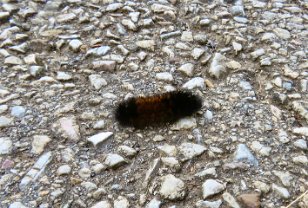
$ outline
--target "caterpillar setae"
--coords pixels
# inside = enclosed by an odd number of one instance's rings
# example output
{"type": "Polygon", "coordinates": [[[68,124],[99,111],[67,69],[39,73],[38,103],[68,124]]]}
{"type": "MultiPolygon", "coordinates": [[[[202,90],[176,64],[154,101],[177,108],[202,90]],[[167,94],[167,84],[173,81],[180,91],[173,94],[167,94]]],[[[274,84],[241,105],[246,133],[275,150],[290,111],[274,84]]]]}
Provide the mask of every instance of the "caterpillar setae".
{"type": "Polygon", "coordinates": [[[202,99],[198,96],[189,91],[173,91],[165,93],[162,94],[158,94],[146,97],[133,97],[123,101],[119,103],[115,110],[114,114],[115,118],[121,126],[128,127],[143,128],[149,126],[155,126],[169,123],[171,124],[184,117],[190,116],[202,108],[202,99]]]}

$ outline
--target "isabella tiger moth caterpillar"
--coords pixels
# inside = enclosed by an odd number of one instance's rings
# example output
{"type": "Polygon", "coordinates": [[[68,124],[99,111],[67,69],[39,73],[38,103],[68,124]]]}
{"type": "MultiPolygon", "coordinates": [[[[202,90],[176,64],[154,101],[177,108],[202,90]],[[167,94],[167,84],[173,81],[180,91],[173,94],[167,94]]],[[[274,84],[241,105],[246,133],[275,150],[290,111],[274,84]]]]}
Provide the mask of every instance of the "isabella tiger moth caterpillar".
{"type": "Polygon", "coordinates": [[[202,105],[202,101],[200,97],[196,95],[189,91],[173,91],[167,93],[152,95],[154,96],[142,97],[133,97],[119,103],[115,111],[115,119],[123,126],[128,127],[143,128],[147,126],[154,126],[162,124],[171,123],[175,122],[181,118],[193,115],[196,112],[201,109],[202,105]]]}

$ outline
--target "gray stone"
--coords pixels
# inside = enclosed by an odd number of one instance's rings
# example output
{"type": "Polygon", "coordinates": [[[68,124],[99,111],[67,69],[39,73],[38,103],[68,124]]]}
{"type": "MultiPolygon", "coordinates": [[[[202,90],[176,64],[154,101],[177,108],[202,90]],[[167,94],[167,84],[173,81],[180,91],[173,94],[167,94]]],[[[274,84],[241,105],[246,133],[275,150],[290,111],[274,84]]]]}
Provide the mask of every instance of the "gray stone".
{"type": "Polygon", "coordinates": [[[112,205],[107,201],[101,201],[99,202],[98,202],[89,208],[112,208],[112,205]]]}
{"type": "Polygon", "coordinates": [[[178,130],[191,129],[196,127],[197,125],[196,119],[194,118],[183,118],[181,119],[177,122],[171,126],[171,130],[178,130]]]}
{"type": "Polygon", "coordinates": [[[161,135],[155,135],[153,139],[153,141],[158,142],[165,140],[165,138],[161,135]]]}
{"type": "Polygon", "coordinates": [[[162,53],[163,51],[167,56],[168,54],[169,59],[174,59],[175,55],[173,48],[172,48],[168,46],[164,46],[162,49],[162,53]]]}
{"type": "Polygon", "coordinates": [[[105,188],[98,188],[97,190],[92,193],[94,199],[98,200],[102,198],[103,195],[106,195],[107,192],[105,188]]]}
{"type": "Polygon", "coordinates": [[[104,162],[104,163],[107,167],[114,168],[118,167],[125,163],[126,163],[124,159],[124,158],[117,154],[110,154],[112,153],[108,154],[104,162]]]}
{"type": "Polygon", "coordinates": [[[4,64],[15,65],[19,65],[23,64],[22,58],[21,60],[19,57],[14,56],[10,56],[6,58],[5,57],[4,64]]]}
{"type": "Polygon", "coordinates": [[[136,155],[137,153],[138,152],[134,149],[128,146],[122,145],[118,147],[118,151],[124,155],[128,157],[132,157],[136,155]]]}
{"type": "Polygon", "coordinates": [[[13,148],[13,143],[9,137],[0,137],[0,155],[9,154],[12,152],[13,148]]]}
{"type": "Polygon", "coordinates": [[[252,52],[251,55],[254,59],[256,59],[261,56],[265,54],[265,50],[262,48],[260,49],[258,49],[252,52]]]}
{"type": "Polygon", "coordinates": [[[10,204],[9,208],[28,208],[20,202],[15,202],[11,204],[10,204]]]}
{"type": "MultiPolygon", "coordinates": [[[[241,65],[239,62],[233,60],[231,61],[230,61],[226,63],[226,67],[230,69],[235,70],[241,69],[242,66],[241,65]]],[[[217,75],[218,77],[221,75],[217,75]]]]}
{"type": "Polygon", "coordinates": [[[73,13],[69,13],[65,14],[61,14],[56,17],[57,21],[60,23],[64,23],[69,22],[77,18],[77,15],[73,13]]]}
{"type": "Polygon", "coordinates": [[[178,149],[180,154],[183,155],[183,160],[188,160],[193,158],[199,155],[200,155],[205,152],[206,148],[202,145],[191,143],[182,143],[179,147],[178,149]]]}
{"type": "Polygon", "coordinates": [[[165,144],[161,146],[156,147],[162,152],[162,153],[168,156],[172,157],[177,155],[177,150],[176,146],[172,145],[165,144]]]}
{"type": "Polygon", "coordinates": [[[155,5],[154,3],[151,7],[151,11],[152,10],[157,13],[165,12],[170,11],[174,11],[174,8],[169,6],[164,5],[155,3],[155,5]]]}
{"type": "Polygon", "coordinates": [[[156,79],[169,82],[173,81],[173,77],[172,74],[171,74],[168,72],[160,72],[162,73],[157,73],[156,75],[156,79]]]}
{"type": "Polygon", "coordinates": [[[68,163],[73,161],[75,155],[73,150],[70,148],[65,148],[65,149],[61,151],[61,161],[66,162],[68,163]]]}
{"type": "Polygon", "coordinates": [[[154,51],[155,43],[155,41],[153,40],[140,40],[142,41],[137,41],[136,44],[137,46],[143,49],[147,49],[153,51],[154,51]]]}
{"type": "MultiPolygon", "coordinates": [[[[6,89],[1,89],[0,87],[0,95],[1,97],[5,97],[5,96],[10,94],[10,93],[11,92],[6,89]]],[[[1,99],[1,104],[4,103],[1,99]]],[[[9,95],[11,96],[13,95],[9,95]]]]}
{"type": "Polygon", "coordinates": [[[28,56],[24,57],[24,60],[26,64],[33,65],[37,65],[37,58],[36,54],[29,54],[28,56]]]}
{"type": "Polygon", "coordinates": [[[117,47],[121,52],[121,53],[126,56],[131,52],[122,45],[118,45],[117,47]]]}
{"type": "Polygon", "coordinates": [[[62,81],[67,81],[72,79],[72,76],[66,72],[58,71],[57,74],[56,79],[62,81]]]}
{"type": "Polygon", "coordinates": [[[83,179],[85,180],[91,177],[91,171],[88,167],[84,167],[82,168],[78,171],[78,175],[83,179]]]}
{"type": "Polygon", "coordinates": [[[213,119],[213,112],[209,110],[206,110],[205,114],[204,112],[204,117],[207,123],[211,123],[213,119]]]}
{"type": "Polygon", "coordinates": [[[276,28],[273,30],[276,35],[280,38],[286,40],[290,38],[291,36],[290,32],[287,30],[280,28],[276,28]]]}
{"type": "Polygon", "coordinates": [[[97,69],[105,71],[110,71],[110,72],[115,70],[116,66],[116,61],[110,60],[106,60],[102,61],[95,61],[92,63],[93,69],[97,69]]]}
{"type": "Polygon", "coordinates": [[[235,5],[237,6],[232,6],[230,9],[230,13],[235,16],[235,15],[239,15],[244,16],[245,14],[244,9],[242,5],[235,5]]]}
{"type": "Polygon", "coordinates": [[[248,90],[246,91],[251,90],[252,90],[252,86],[251,86],[250,82],[242,80],[239,82],[239,86],[244,90],[248,90]]]}
{"type": "Polygon", "coordinates": [[[256,8],[265,8],[267,3],[265,2],[260,1],[256,0],[253,0],[252,3],[253,7],[256,8]]]}
{"type": "Polygon", "coordinates": [[[94,48],[87,51],[87,56],[89,55],[93,55],[98,57],[106,55],[111,49],[109,46],[99,46],[101,47],[94,48]]]}
{"type": "Polygon", "coordinates": [[[191,48],[188,44],[181,42],[177,42],[179,43],[176,43],[175,47],[178,49],[184,50],[188,51],[192,49],[191,48]]]}
{"type": "Polygon", "coordinates": [[[284,68],[284,75],[293,79],[295,79],[299,76],[299,72],[296,71],[291,69],[288,65],[285,65],[284,68]]]}
{"type": "Polygon", "coordinates": [[[192,32],[188,31],[183,31],[183,32],[181,36],[181,41],[190,42],[192,42],[193,41],[193,37],[192,32]]]}
{"type": "Polygon", "coordinates": [[[101,133],[94,135],[88,138],[87,140],[92,143],[95,147],[103,142],[109,138],[113,135],[113,132],[101,132],[101,133]]]}
{"type": "Polygon", "coordinates": [[[197,88],[204,89],[205,89],[205,82],[203,78],[199,77],[194,77],[196,78],[193,78],[187,82],[183,85],[183,88],[189,89],[189,90],[197,88]]]}
{"type": "Polygon", "coordinates": [[[11,115],[18,118],[21,118],[25,116],[26,110],[23,106],[15,106],[11,108],[11,115]]]}
{"type": "Polygon", "coordinates": [[[307,142],[303,139],[299,139],[294,142],[294,146],[299,148],[303,150],[307,150],[307,142]]]}
{"type": "Polygon", "coordinates": [[[283,185],[288,187],[289,186],[291,185],[291,181],[293,178],[291,174],[287,171],[278,171],[274,170],[273,173],[275,175],[280,179],[283,185]]]}
{"type": "Polygon", "coordinates": [[[281,77],[275,77],[277,78],[273,79],[272,83],[273,81],[273,85],[274,84],[278,87],[282,87],[282,81],[281,77]]]}
{"type": "Polygon", "coordinates": [[[124,5],[121,3],[111,3],[113,4],[109,4],[106,9],[107,12],[113,12],[123,7],[124,5]]]}
{"type": "Polygon", "coordinates": [[[196,207],[199,208],[219,208],[221,206],[222,202],[222,200],[210,201],[205,201],[199,200],[198,202],[197,200],[196,207]]]}
{"type": "Polygon", "coordinates": [[[105,126],[105,121],[104,120],[100,120],[96,122],[93,126],[94,129],[103,129],[105,126]]]}
{"type": "Polygon", "coordinates": [[[278,131],[278,133],[279,141],[283,143],[288,143],[290,140],[288,136],[287,132],[281,129],[278,131]]]}
{"type": "Polygon", "coordinates": [[[129,30],[136,31],[137,31],[137,27],[134,22],[128,19],[124,19],[121,21],[122,25],[126,26],[129,30]]]}
{"type": "Polygon", "coordinates": [[[13,119],[11,118],[9,118],[5,116],[0,116],[0,129],[6,127],[11,126],[13,122],[13,119]]]}
{"type": "Polygon", "coordinates": [[[213,168],[209,168],[199,172],[194,175],[197,177],[201,177],[201,178],[206,176],[210,176],[214,177],[217,176],[216,169],[215,167],[211,167],[213,168]]]}
{"type": "Polygon", "coordinates": [[[194,59],[197,60],[204,54],[205,50],[202,48],[194,48],[191,54],[194,59]]]}
{"type": "Polygon", "coordinates": [[[101,96],[104,98],[113,100],[117,99],[117,96],[115,94],[111,93],[106,93],[101,96]]]}
{"type": "MultiPolygon", "coordinates": [[[[292,101],[292,106],[293,110],[300,114],[300,116],[302,116],[308,123],[308,111],[301,102],[295,101],[293,103],[292,101]]],[[[308,127],[301,127],[305,129],[301,129],[295,128],[293,131],[293,133],[297,132],[299,132],[295,134],[302,134],[300,135],[306,134],[306,135],[308,134],[307,131],[308,127]],[[295,129],[295,132],[294,131],[295,129]]]]}
{"type": "Polygon", "coordinates": [[[26,53],[29,47],[30,46],[26,43],[23,43],[21,44],[9,47],[9,49],[18,53],[22,53],[22,54],[26,53]]]}
{"type": "Polygon", "coordinates": [[[158,198],[153,198],[146,206],[146,208],[160,208],[160,207],[162,203],[162,202],[157,199],[158,198]]]}
{"type": "Polygon", "coordinates": [[[272,58],[267,57],[260,60],[260,65],[263,66],[270,66],[272,64],[271,59],[272,58]]]}
{"type": "Polygon", "coordinates": [[[211,20],[207,18],[200,20],[199,24],[201,25],[199,26],[209,26],[211,22],[211,20]]]}
{"type": "Polygon", "coordinates": [[[102,87],[107,85],[107,83],[105,79],[100,76],[102,75],[95,74],[91,74],[93,75],[89,75],[89,78],[91,86],[95,88],[97,90],[101,89],[102,87]]]}
{"type": "Polygon", "coordinates": [[[114,202],[114,206],[112,207],[117,208],[128,208],[130,206],[129,202],[125,197],[121,196],[119,196],[114,202]]]}
{"type": "Polygon", "coordinates": [[[161,160],[162,162],[165,166],[166,167],[171,169],[171,171],[176,171],[180,170],[181,167],[179,161],[174,157],[162,157],[161,160]]]}
{"type": "Polygon", "coordinates": [[[62,176],[63,175],[67,175],[71,173],[71,167],[68,165],[60,165],[62,166],[58,167],[57,172],[56,171],[57,175],[62,176]]]}
{"type": "Polygon", "coordinates": [[[293,129],[293,133],[296,134],[304,136],[308,136],[308,127],[297,127],[293,129]]]}
{"type": "Polygon", "coordinates": [[[30,66],[29,71],[29,72],[33,77],[37,77],[38,75],[43,74],[41,73],[45,70],[44,69],[42,66],[38,66],[34,65],[32,66],[30,66]]]}
{"type": "Polygon", "coordinates": [[[45,135],[35,135],[34,137],[33,135],[32,148],[31,152],[37,154],[41,154],[44,150],[45,146],[51,141],[50,137],[49,137],[45,135]]]}
{"type": "Polygon", "coordinates": [[[8,105],[0,105],[0,114],[1,114],[7,111],[8,109],[8,105]]]}
{"type": "Polygon", "coordinates": [[[243,23],[244,24],[248,23],[248,19],[244,17],[239,17],[237,16],[233,18],[236,22],[243,23]]]}
{"type": "Polygon", "coordinates": [[[140,13],[141,12],[130,12],[129,15],[131,18],[131,20],[135,23],[137,23],[139,19],[140,13]]]}
{"type": "Polygon", "coordinates": [[[253,141],[251,146],[252,150],[258,153],[263,156],[270,156],[271,148],[272,147],[267,147],[263,145],[259,142],[257,141],[253,141]]]}
{"type": "Polygon", "coordinates": [[[92,170],[97,174],[101,174],[103,170],[104,171],[106,168],[106,166],[105,165],[101,163],[99,163],[95,164],[93,167],[92,165],[92,170]]]}
{"type": "Polygon", "coordinates": [[[206,35],[202,33],[201,33],[194,35],[194,41],[198,42],[200,44],[207,44],[208,43],[208,39],[206,35]]]}
{"type": "Polygon", "coordinates": [[[70,41],[69,44],[70,48],[75,52],[78,52],[83,43],[79,40],[78,39],[74,39],[70,41]]]}
{"type": "Polygon", "coordinates": [[[62,117],[64,118],[60,118],[58,122],[58,125],[55,126],[56,130],[58,130],[62,135],[64,137],[74,141],[78,141],[80,138],[79,126],[78,125],[75,117],[62,117]]]}
{"type": "Polygon", "coordinates": [[[215,54],[211,63],[209,70],[209,74],[213,77],[217,78],[218,79],[226,70],[225,64],[226,58],[226,57],[219,53],[215,53],[215,54]]]}
{"type": "Polygon", "coordinates": [[[137,55],[137,57],[142,61],[146,59],[144,58],[146,58],[148,54],[146,52],[142,51],[140,51],[137,55]]]}
{"type": "Polygon", "coordinates": [[[237,52],[238,52],[242,50],[242,44],[238,43],[234,41],[232,43],[233,49],[237,52]]]}
{"type": "Polygon", "coordinates": [[[84,181],[86,182],[82,182],[81,185],[80,183],[81,187],[85,188],[87,192],[92,192],[96,190],[97,190],[97,185],[91,182],[87,181],[84,181]]]}
{"type": "Polygon", "coordinates": [[[193,76],[194,70],[194,64],[190,63],[186,63],[186,64],[181,65],[177,70],[181,72],[190,77],[193,76]]]}
{"type": "Polygon", "coordinates": [[[8,51],[4,49],[0,49],[0,55],[4,57],[6,57],[10,56],[9,52],[8,51]]]}
{"type": "Polygon", "coordinates": [[[308,165],[308,160],[307,156],[303,155],[301,155],[299,156],[293,157],[292,160],[295,164],[304,165],[308,165]]]}
{"type": "Polygon", "coordinates": [[[10,15],[10,13],[8,12],[0,12],[0,20],[4,20],[8,18],[10,15]]]}
{"type": "Polygon", "coordinates": [[[62,188],[58,188],[56,189],[50,193],[50,196],[51,200],[54,200],[60,197],[64,194],[65,190],[62,188]]]}
{"type": "Polygon", "coordinates": [[[203,199],[205,199],[209,197],[219,193],[223,191],[226,188],[225,185],[213,179],[207,179],[202,185],[202,189],[203,199]]]}
{"type": "Polygon", "coordinates": [[[270,190],[270,186],[263,182],[259,181],[256,181],[253,183],[255,187],[263,193],[265,193],[265,194],[269,192],[270,190]]]}
{"type": "Polygon", "coordinates": [[[279,186],[275,184],[272,184],[272,189],[276,194],[282,198],[286,199],[290,198],[290,194],[288,190],[285,188],[279,186]]]}
{"type": "Polygon", "coordinates": [[[272,33],[266,32],[268,33],[264,33],[261,38],[261,40],[266,42],[267,41],[274,41],[277,36],[273,33],[272,33]]]}
{"type": "Polygon", "coordinates": [[[180,200],[184,198],[186,194],[186,190],[185,183],[180,179],[171,174],[164,176],[161,178],[162,182],[161,187],[159,191],[160,195],[164,198],[170,200],[180,200]]]}
{"type": "Polygon", "coordinates": [[[258,166],[258,162],[256,158],[253,155],[245,144],[239,144],[237,147],[237,148],[234,155],[234,160],[238,162],[247,162],[255,166],[258,166]]]}
{"type": "Polygon", "coordinates": [[[237,202],[236,200],[230,193],[226,192],[223,194],[223,198],[225,202],[226,201],[231,208],[241,208],[241,207],[237,202]]]}

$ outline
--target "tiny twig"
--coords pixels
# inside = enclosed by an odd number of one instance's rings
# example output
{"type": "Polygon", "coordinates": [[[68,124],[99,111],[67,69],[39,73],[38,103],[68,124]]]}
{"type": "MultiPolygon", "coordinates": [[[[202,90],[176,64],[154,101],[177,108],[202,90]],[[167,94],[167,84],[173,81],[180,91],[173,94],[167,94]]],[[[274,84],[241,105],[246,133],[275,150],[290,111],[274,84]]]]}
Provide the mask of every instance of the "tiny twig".
{"type": "Polygon", "coordinates": [[[285,208],[291,208],[292,205],[299,200],[305,196],[308,192],[308,190],[305,191],[307,192],[305,192],[293,201],[285,208]]]}

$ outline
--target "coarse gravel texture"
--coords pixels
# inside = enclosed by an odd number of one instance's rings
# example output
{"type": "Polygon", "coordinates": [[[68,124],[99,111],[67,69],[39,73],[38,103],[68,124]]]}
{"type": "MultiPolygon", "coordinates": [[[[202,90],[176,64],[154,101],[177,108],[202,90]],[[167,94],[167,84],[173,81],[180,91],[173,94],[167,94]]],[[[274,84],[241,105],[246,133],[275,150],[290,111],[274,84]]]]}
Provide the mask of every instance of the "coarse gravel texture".
{"type": "Polygon", "coordinates": [[[1,0],[0,6],[0,207],[37,207],[126,208],[130,207],[165,208],[209,207],[214,208],[261,207],[270,208],[285,207],[294,201],[291,207],[308,208],[308,157],[307,152],[308,124],[308,62],[307,58],[308,28],[308,0],[160,0],[153,1],[75,0],[1,0]],[[113,113],[117,103],[131,96],[149,95],[176,89],[189,89],[203,98],[203,107],[195,116],[181,120],[176,124],[144,129],[123,128],[114,120],[113,113]]]}

